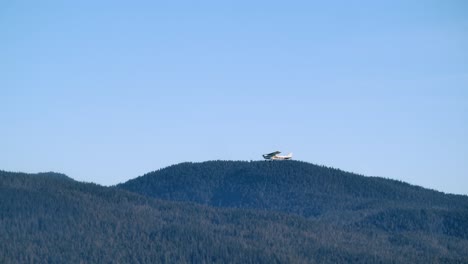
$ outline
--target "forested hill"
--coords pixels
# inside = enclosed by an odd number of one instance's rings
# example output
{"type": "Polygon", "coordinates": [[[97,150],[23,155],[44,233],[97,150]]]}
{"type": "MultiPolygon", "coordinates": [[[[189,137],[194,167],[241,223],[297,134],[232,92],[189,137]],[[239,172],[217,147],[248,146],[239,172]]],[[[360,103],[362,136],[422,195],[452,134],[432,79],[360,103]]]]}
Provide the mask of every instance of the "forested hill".
{"type": "Polygon", "coordinates": [[[0,263],[468,263],[468,204],[466,196],[448,195],[399,182],[376,178],[370,178],[300,162],[234,162],[215,161],[202,163],[183,163],[154,172],[117,187],[105,187],[90,183],[80,183],[58,173],[29,174],[0,171],[0,263]]]}
{"type": "MultiPolygon", "coordinates": [[[[210,208],[191,204],[161,201],[130,193],[119,189],[74,181],[50,173],[42,174],[15,173],[0,171],[0,263],[313,263],[317,261],[326,263],[349,262],[358,257],[360,263],[380,261],[389,262],[397,256],[397,251],[403,250],[407,256],[398,256],[396,260],[418,259],[414,252],[389,245],[384,253],[375,245],[369,245],[374,251],[369,253],[367,248],[357,247],[346,247],[346,237],[355,233],[342,230],[334,230],[335,238],[329,239],[330,227],[285,214],[256,212],[239,209],[210,208]]],[[[437,252],[424,259],[434,258],[454,260],[462,258],[459,254],[437,252]]],[[[353,241],[361,243],[366,241],[365,236],[361,235],[353,241]]],[[[454,241],[453,246],[458,249],[458,245],[454,241]]]]}
{"type": "Polygon", "coordinates": [[[367,177],[340,170],[298,161],[276,161],[272,162],[262,161],[247,162],[239,161],[211,161],[199,163],[183,163],[152,172],[117,186],[139,194],[166,200],[193,202],[216,207],[239,208],[290,213],[344,228],[374,230],[380,230],[386,232],[421,232],[432,235],[436,234],[468,239],[468,196],[446,194],[397,181],[376,177],[367,177]]]}
{"type": "Polygon", "coordinates": [[[241,161],[210,161],[199,163],[182,163],[149,173],[120,185],[117,187],[141,194],[166,200],[189,201],[213,206],[247,208],[279,211],[298,214],[306,217],[315,216],[322,216],[337,212],[341,214],[346,211],[353,213],[357,211],[373,212],[392,209],[413,212],[413,209],[422,210],[468,210],[468,196],[450,195],[401,182],[377,177],[366,177],[340,170],[298,161],[276,161],[272,162],[262,161],[247,162],[241,161]]]}

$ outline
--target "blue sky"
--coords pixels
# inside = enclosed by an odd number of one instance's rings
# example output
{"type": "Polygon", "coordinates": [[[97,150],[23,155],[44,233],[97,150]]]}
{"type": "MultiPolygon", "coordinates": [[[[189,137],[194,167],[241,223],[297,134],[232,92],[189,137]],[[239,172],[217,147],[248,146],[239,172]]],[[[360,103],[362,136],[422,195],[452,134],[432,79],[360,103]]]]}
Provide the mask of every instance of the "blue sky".
{"type": "Polygon", "coordinates": [[[64,172],[75,179],[109,185],[118,183],[159,168],[184,161],[225,160],[259,160],[263,153],[276,150],[294,153],[297,159],[359,173],[396,179],[446,192],[468,194],[468,7],[467,1],[404,1],[33,1],[1,1],[0,6],[0,169],[29,172],[50,171],[64,172]]]}

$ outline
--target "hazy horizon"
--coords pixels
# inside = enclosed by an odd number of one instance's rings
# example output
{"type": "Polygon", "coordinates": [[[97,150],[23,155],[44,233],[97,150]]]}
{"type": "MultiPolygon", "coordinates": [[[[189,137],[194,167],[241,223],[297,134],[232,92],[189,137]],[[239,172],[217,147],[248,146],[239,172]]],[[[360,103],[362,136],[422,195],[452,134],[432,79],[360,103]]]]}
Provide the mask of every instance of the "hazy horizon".
{"type": "Polygon", "coordinates": [[[261,155],[272,151],[293,152],[295,159],[365,175],[389,178],[449,193],[468,195],[468,33],[468,4],[464,1],[361,1],[357,4],[344,1],[319,2],[295,1],[285,3],[270,1],[139,2],[99,1],[62,2],[58,1],[8,1],[0,4],[0,32],[3,36],[0,46],[0,91],[2,102],[0,106],[0,170],[30,172],[53,171],[63,173],[77,180],[112,185],[164,167],[186,161],[225,160],[262,160],[261,155]]]}

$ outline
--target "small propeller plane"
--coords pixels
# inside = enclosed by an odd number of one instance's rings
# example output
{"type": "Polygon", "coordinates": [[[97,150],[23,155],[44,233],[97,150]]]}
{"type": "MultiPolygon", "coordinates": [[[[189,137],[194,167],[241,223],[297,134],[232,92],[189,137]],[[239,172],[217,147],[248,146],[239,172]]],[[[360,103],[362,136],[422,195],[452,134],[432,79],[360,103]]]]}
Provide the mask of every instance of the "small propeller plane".
{"type": "Polygon", "coordinates": [[[281,153],[280,151],[276,151],[271,153],[262,155],[264,159],[269,160],[287,160],[292,159],[292,153],[287,154],[289,155],[283,156],[277,155],[281,153]]]}

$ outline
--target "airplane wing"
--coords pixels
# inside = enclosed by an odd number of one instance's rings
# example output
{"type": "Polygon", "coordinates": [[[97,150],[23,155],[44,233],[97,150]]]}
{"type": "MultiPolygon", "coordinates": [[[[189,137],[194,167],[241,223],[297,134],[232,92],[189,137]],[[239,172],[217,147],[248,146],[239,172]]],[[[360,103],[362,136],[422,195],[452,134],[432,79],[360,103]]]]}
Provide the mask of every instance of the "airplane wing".
{"type": "Polygon", "coordinates": [[[264,154],[267,156],[272,156],[282,153],[280,151],[276,151],[268,154],[264,154]]]}
{"type": "Polygon", "coordinates": [[[264,154],[263,157],[266,159],[268,159],[282,152],[279,151],[276,151],[268,154],[264,154]]]}

